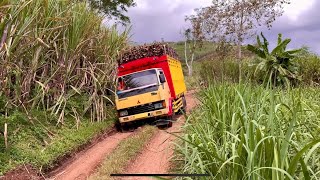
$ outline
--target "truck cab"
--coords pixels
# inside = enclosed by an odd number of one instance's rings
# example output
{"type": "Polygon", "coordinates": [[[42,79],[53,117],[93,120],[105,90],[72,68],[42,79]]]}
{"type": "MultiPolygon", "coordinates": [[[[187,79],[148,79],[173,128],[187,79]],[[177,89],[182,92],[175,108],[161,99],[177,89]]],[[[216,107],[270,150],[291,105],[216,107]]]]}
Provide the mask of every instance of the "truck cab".
{"type": "Polygon", "coordinates": [[[116,93],[116,104],[118,112],[119,117],[119,121],[122,123],[129,122],[141,119],[147,118],[167,115],[170,110],[170,106],[168,100],[170,96],[170,91],[164,75],[163,70],[154,68],[155,69],[149,69],[133,73],[118,77],[117,84],[118,85],[116,93]]]}
{"type": "Polygon", "coordinates": [[[184,97],[186,90],[183,77],[182,68],[180,62],[168,56],[163,56],[161,57],[150,57],[136,60],[119,66],[118,69],[117,85],[115,101],[118,114],[119,121],[121,125],[142,120],[150,119],[153,120],[165,119],[170,121],[173,114],[181,109],[185,108],[186,103],[184,97]]]}

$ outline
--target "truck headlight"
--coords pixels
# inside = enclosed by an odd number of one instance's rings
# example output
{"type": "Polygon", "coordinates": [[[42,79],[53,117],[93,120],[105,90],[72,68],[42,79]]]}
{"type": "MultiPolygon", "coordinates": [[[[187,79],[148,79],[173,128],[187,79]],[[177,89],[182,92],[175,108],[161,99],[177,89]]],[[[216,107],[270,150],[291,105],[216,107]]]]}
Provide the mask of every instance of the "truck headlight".
{"type": "Polygon", "coordinates": [[[128,111],[127,110],[123,110],[119,112],[119,116],[121,117],[126,116],[128,115],[128,111]]]}
{"type": "Polygon", "coordinates": [[[154,104],[155,109],[161,109],[165,107],[165,101],[157,103],[154,104]]]}

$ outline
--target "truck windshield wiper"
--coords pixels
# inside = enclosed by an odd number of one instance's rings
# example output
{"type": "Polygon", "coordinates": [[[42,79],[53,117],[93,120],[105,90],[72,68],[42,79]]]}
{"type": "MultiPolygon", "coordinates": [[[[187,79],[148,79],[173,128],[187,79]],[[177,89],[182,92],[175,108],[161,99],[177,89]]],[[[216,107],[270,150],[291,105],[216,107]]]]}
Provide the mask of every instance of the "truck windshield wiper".
{"type": "Polygon", "coordinates": [[[123,91],[121,91],[121,94],[126,93],[137,91],[140,92],[140,91],[145,89],[148,88],[159,85],[155,83],[154,84],[150,84],[150,85],[143,86],[136,88],[123,91]]]}
{"type": "Polygon", "coordinates": [[[157,84],[152,84],[150,85],[144,86],[139,88],[138,91],[138,93],[148,88],[153,87],[159,85],[157,84]]]}

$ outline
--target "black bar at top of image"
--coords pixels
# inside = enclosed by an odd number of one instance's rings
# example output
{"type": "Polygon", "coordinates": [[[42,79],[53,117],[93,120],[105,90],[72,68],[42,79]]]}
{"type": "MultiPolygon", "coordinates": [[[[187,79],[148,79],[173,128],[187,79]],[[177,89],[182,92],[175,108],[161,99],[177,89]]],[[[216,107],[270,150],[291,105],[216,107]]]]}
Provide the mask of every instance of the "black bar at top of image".
{"type": "Polygon", "coordinates": [[[161,177],[159,176],[166,177],[206,177],[211,175],[208,174],[111,174],[111,177],[130,177],[128,176],[137,177],[149,177],[153,176],[153,177],[157,176],[161,177]]]}

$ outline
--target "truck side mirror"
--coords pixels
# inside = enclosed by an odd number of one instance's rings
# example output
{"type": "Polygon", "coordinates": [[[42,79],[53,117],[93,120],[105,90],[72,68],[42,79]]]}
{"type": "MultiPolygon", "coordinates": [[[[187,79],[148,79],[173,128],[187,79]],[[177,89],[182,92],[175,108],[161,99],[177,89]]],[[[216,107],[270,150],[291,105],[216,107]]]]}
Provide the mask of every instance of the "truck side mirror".
{"type": "Polygon", "coordinates": [[[160,74],[159,76],[160,82],[161,84],[166,82],[164,74],[160,74]]]}

